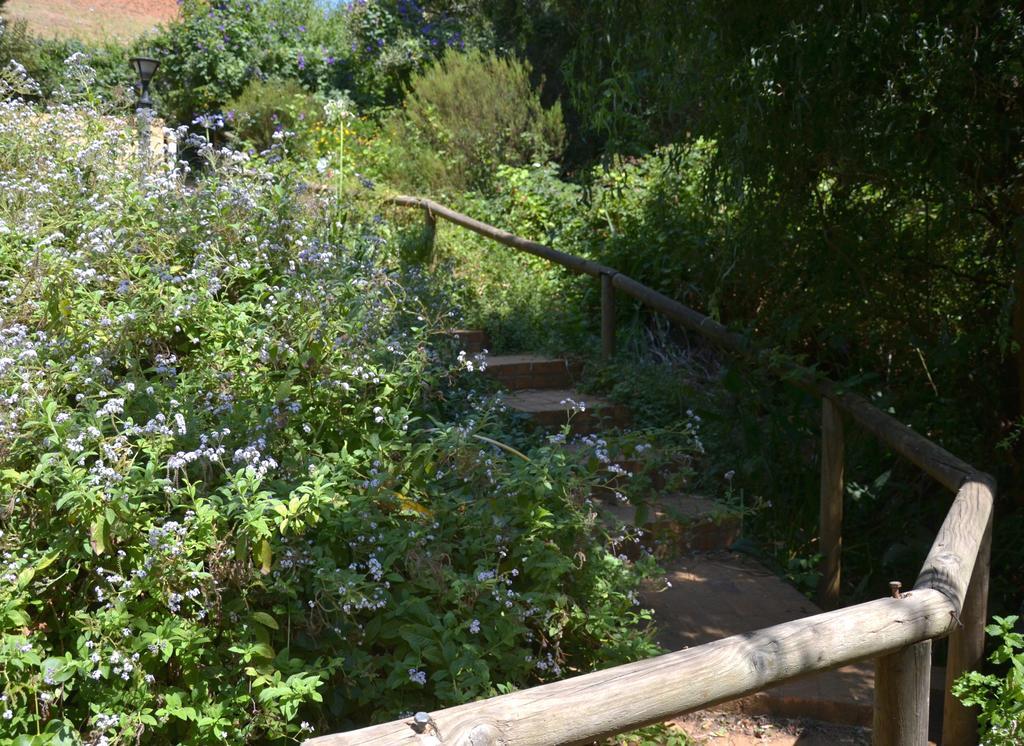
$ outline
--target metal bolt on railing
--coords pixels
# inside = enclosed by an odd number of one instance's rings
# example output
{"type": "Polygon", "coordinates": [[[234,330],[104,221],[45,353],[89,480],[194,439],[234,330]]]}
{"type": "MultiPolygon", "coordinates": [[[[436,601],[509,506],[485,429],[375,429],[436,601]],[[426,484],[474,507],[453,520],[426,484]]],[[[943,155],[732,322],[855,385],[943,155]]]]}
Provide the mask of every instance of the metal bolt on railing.
{"type": "Polygon", "coordinates": [[[418,733],[424,733],[428,725],[432,723],[431,717],[428,713],[420,711],[414,714],[412,726],[413,730],[418,733]]]}

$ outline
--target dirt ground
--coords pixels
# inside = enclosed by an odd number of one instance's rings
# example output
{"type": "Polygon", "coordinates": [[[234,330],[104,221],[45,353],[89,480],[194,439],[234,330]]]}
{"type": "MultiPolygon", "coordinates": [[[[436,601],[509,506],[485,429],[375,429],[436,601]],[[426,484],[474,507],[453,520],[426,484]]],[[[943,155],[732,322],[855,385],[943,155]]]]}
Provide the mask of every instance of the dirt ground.
{"type": "Polygon", "coordinates": [[[26,18],[31,32],[44,37],[75,37],[97,41],[107,39],[129,40],[176,16],[179,8],[177,0],[9,0],[6,11],[11,18],[26,18]]]}
{"type": "Polygon", "coordinates": [[[765,716],[754,716],[730,713],[698,712],[673,721],[699,746],[867,746],[871,742],[869,729],[832,725],[805,719],[796,720],[765,716]]]}

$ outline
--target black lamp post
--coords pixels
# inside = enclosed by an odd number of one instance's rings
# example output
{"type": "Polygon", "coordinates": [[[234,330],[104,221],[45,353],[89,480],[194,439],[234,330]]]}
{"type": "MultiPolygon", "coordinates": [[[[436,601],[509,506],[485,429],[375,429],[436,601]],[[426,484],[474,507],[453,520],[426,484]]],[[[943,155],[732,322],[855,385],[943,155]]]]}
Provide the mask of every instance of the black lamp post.
{"type": "Polygon", "coordinates": [[[155,59],[147,57],[134,57],[129,60],[131,64],[138,74],[140,83],[140,95],[138,105],[138,109],[152,109],[153,107],[149,94],[149,84],[159,65],[159,61],[155,59]]]}
{"type": "Polygon", "coordinates": [[[136,114],[139,136],[138,151],[140,166],[140,184],[144,183],[146,175],[149,170],[151,130],[152,130],[153,106],[149,93],[149,84],[159,65],[159,60],[147,57],[134,57],[129,60],[139,77],[139,98],[136,110],[136,114]]]}

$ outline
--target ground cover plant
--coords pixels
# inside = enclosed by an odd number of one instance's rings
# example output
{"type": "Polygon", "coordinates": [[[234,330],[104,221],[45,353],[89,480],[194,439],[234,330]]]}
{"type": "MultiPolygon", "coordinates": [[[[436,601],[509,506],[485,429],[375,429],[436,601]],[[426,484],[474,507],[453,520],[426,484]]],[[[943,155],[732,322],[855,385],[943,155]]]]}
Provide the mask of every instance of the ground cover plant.
{"type": "Polygon", "coordinates": [[[479,389],[469,360],[441,333],[455,322],[448,299],[398,264],[391,227],[374,214],[374,202],[329,207],[290,176],[286,136],[272,146],[276,168],[193,139],[207,172],[187,184],[180,174],[139,179],[131,130],[72,102],[43,111],[15,97],[0,103],[0,416],[0,737],[27,743],[221,743],[286,741],[496,693],[652,653],[634,591],[644,568],[613,552],[587,504],[601,459],[586,451],[572,457],[555,439],[524,451],[500,446],[506,416],[479,389]]]}

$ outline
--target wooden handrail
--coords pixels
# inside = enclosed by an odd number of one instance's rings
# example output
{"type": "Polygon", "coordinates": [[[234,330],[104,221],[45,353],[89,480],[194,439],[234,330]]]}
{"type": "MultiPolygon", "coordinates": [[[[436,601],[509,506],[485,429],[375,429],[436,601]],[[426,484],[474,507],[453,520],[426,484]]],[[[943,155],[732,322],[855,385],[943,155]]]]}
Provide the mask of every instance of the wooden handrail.
{"type": "Polygon", "coordinates": [[[807,368],[772,354],[770,350],[759,349],[746,337],[729,329],[719,322],[605,265],[568,254],[517,236],[484,223],[425,198],[399,196],[391,200],[394,204],[422,208],[430,216],[439,216],[502,244],[549,260],[579,274],[610,276],[614,287],[731,352],[747,357],[753,357],[782,379],[787,380],[814,395],[828,398],[866,429],[952,491],[956,490],[976,469],[873,405],[861,396],[844,391],[840,385],[807,368]]]}
{"type": "Polygon", "coordinates": [[[481,746],[584,743],[600,737],[657,722],[761,690],[800,675],[825,670],[899,650],[913,644],[948,634],[954,623],[949,614],[949,600],[941,593],[922,589],[899,599],[885,598],[733,636],[691,648],[431,713],[432,726],[427,733],[417,734],[412,717],[348,732],[309,739],[308,746],[365,746],[391,744],[456,744],[481,746]]]}
{"type": "Polygon", "coordinates": [[[615,271],[598,263],[559,251],[545,245],[522,238],[455,211],[429,199],[406,196],[400,196],[390,199],[392,203],[402,206],[417,207],[424,209],[430,221],[437,215],[453,223],[461,226],[504,245],[538,256],[565,267],[577,273],[598,276],[602,274],[614,274],[615,271]]]}
{"type": "MultiPolygon", "coordinates": [[[[837,421],[841,411],[956,494],[911,592],[808,617],[654,658],[433,712],[424,722],[406,718],[354,731],[310,739],[310,746],[407,743],[433,746],[582,743],[750,694],[789,679],[876,657],[875,743],[884,744],[924,741],[928,692],[923,676],[930,658],[930,640],[950,635],[947,681],[978,664],[983,648],[992,517],[996,482],[868,401],[809,369],[755,346],[750,340],[710,318],[606,266],[515,236],[427,199],[403,196],[391,199],[394,204],[423,208],[431,228],[438,216],[505,245],[549,260],[575,272],[602,278],[602,346],[606,354],[614,349],[613,289],[617,289],[732,352],[755,359],[774,373],[825,401],[823,428],[831,452],[823,465],[822,506],[842,518],[842,439],[837,421]]],[[[977,732],[972,713],[950,697],[947,689],[943,728],[947,743],[968,744],[977,732]]],[[[831,581],[838,584],[838,553],[831,581]]]]}

